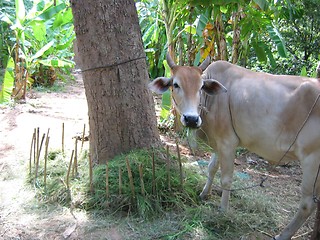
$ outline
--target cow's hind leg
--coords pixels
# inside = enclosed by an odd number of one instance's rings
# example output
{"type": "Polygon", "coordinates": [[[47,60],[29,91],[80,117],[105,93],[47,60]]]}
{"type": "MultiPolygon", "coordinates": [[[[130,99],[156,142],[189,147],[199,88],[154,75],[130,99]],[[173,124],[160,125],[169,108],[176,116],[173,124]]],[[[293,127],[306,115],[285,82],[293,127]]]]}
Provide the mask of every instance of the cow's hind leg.
{"type": "Polygon", "coordinates": [[[291,221],[279,235],[274,238],[277,240],[289,240],[297,231],[304,223],[307,219],[313,212],[315,209],[316,205],[313,198],[313,194],[319,197],[320,189],[320,175],[314,189],[315,180],[317,172],[319,166],[319,162],[313,160],[309,161],[306,159],[301,165],[303,173],[301,189],[302,195],[300,203],[299,208],[293,219],[291,221]]]}
{"type": "Polygon", "coordinates": [[[219,161],[217,155],[213,153],[211,157],[211,159],[208,168],[208,176],[207,181],[200,195],[200,197],[203,201],[204,200],[207,198],[208,193],[212,192],[211,191],[212,184],[214,177],[216,173],[219,168],[219,161]]]}

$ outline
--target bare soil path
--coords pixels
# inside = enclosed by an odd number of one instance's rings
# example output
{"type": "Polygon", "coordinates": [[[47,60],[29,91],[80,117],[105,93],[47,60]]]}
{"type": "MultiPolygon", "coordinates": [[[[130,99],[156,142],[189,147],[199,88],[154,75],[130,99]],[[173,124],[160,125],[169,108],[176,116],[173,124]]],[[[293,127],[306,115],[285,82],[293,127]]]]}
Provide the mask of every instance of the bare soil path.
{"type": "Polygon", "coordinates": [[[66,147],[71,146],[72,137],[83,130],[83,124],[87,123],[87,104],[81,77],[78,76],[73,84],[68,84],[62,92],[46,93],[39,92],[28,95],[32,97],[28,99],[26,104],[17,104],[13,107],[2,107],[0,110],[0,239],[64,239],[68,234],[75,226],[74,224],[81,221],[81,213],[77,213],[78,216],[74,216],[66,209],[55,206],[46,208],[40,207],[34,197],[34,192],[30,185],[26,184],[26,178],[31,140],[34,128],[40,127],[41,135],[46,132],[50,127],[50,142],[49,149],[61,149],[61,136],[62,123],[65,123],[65,131],[66,147]]]}

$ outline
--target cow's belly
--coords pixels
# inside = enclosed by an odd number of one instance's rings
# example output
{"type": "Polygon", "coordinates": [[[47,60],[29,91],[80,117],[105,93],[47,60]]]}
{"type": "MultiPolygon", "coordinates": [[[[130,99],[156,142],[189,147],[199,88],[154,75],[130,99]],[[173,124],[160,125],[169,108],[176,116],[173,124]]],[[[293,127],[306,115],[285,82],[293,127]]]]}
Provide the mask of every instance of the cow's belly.
{"type": "Polygon", "coordinates": [[[289,148],[285,150],[277,148],[278,147],[272,146],[267,142],[262,142],[264,141],[248,146],[242,145],[251,152],[255,153],[266,160],[270,163],[273,164],[278,164],[280,161],[282,165],[283,164],[286,163],[290,161],[298,160],[298,159],[294,151],[290,150],[287,152],[289,148]]]}
{"type": "Polygon", "coordinates": [[[250,151],[258,155],[267,160],[271,163],[276,164],[282,159],[281,162],[286,162],[299,159],[296,155],[295,146],[290,148],[291,143],[294,139],[294,135],[290,136],[287,134],[283,135],[277,126],[274,126],[266,124],[269,127],[258,126],[252,123],[247,126],[248,127],[243,127],[238,134],[239,142],[240,146],[244,147],[250,151]],[[289,140],[292,139],[292,141],[289,140]]]}

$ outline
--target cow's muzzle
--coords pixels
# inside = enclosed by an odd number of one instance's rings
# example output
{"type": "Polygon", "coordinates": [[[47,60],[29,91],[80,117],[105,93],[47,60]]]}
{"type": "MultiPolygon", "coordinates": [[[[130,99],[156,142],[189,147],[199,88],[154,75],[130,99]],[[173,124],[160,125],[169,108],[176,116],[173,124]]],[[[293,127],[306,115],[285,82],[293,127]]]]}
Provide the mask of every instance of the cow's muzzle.
{"type": "Polygon", "coordinates": [[[195,115],[184,115],[181,117],[181,121],[184,126],[191,128],[199,128],[201,125],[202,121],[199,115],[193,116],[195,115]]]}

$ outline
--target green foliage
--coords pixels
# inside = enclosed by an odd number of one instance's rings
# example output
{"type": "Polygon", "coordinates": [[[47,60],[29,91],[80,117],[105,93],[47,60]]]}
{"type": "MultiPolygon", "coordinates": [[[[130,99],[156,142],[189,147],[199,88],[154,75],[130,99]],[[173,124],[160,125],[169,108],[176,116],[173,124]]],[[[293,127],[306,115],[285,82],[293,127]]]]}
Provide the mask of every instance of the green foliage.
{"type": "Polygon", "coordinates": [[[318,4],[316,0],[282,1],[255,0],[247,1],[175,1],[177,2],[156,0],[154,1],[141,1],[137,4],[142,32],[150,67],[150,74],[152,78],[164,75],[163,60],[167,51],[168,43],[172,41],[177,59],[180,64],[198,64],[203,54],[208,54],[208,52],[199,52],[209,50],[208,45],[205,45],[208,40],[214,42],[214,53],[213,58],[217,57],[218,44],[220,34],[224,35],[227,43],[227,60],[231,61],[230,57],[233,51],[234,26],[238,26],[240,33],[240,43],[238,47],[238,53],[239,57],[238,64],[256,69],[262,69],[268,72],[300,75],[303,66],[307,67],[307,76],[313,76],[314,65],[319,58],[320,30],[318,4]],[[204,33],[207,29],[205,24],[212,23],[213,27],[217,26],[215,22],[221,14],[224,32],[220,33],[214,28],[210,39],[204,38],[204,33]],[[165,10],[169,11],[170,19],[175,21],[170,22],[166,19],[165,10]],[[234,14],[239,14],[238,22],[234,22],[234,14]],[[166,24],[171,24],[170,28],[165,28],[166,24]],[[172,6],[168,10],[163,6],[172,6]]]}
{"type": "Polygon", "coordinates": [[[75,36],[73,29],[73,19],[71,9],[67,0],[56,1],[42,0],[34,1],[30,5],[29,1],[16,0],[14,5],[3,5],[0,16],[1,32],[3,46],[9,50],[5,52],[4,48],[0,49],[4,53],[1,57],[1,63],[6,62],[9,57],[11,52],[16,66],[19,66],[20,72],[15,73],[16,82],[22,81],[31,83],[46,84],[52,84],[56,79],[55,74],[44,75],[43,67],[50,68],[53,73],[56,67],[65,71],[74,66],[74,62],[70,60],[73,56],[73,51],[72,47],[75,36]]]}
{"type": "Polygon", "coordinates": [[[320,12],[318,11],[319,3],[317,0],[299,0],[289,5],[284,5],[280,12],[282,17],[279,21],[279,30],[287,43],[287,47],[289,54],[288,59],[279,61],[277,72],[281,72],[283,74],[299,75],[301,74],[309,76],[314,76],[314,71],[320,58],[320,12]],[[304,69],[304,67],[306,69],[306,75],[304,69]]]}
{"type": "Polygon", "coordinates": [[[1,90],[0,93],[0,103],[6,103],[10,101],[11,97],[12,90],[14,86],[13,84],[14,80],[14,63],[12,58],[9,58],[5,72],[1,90]]]}

